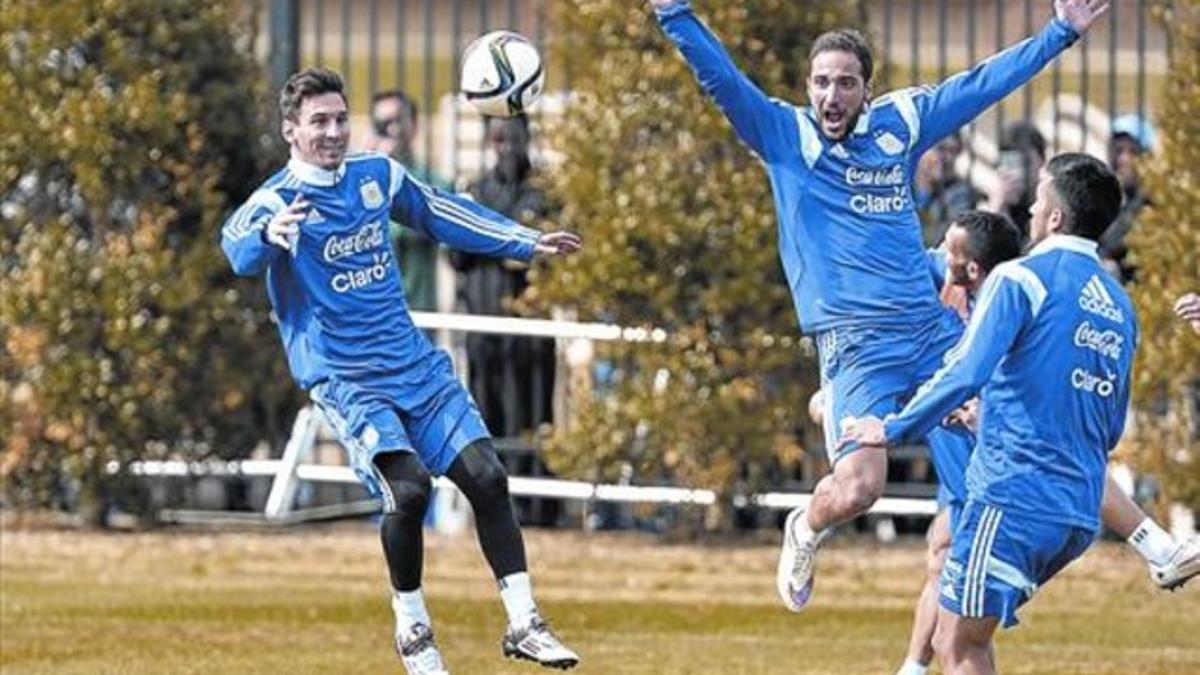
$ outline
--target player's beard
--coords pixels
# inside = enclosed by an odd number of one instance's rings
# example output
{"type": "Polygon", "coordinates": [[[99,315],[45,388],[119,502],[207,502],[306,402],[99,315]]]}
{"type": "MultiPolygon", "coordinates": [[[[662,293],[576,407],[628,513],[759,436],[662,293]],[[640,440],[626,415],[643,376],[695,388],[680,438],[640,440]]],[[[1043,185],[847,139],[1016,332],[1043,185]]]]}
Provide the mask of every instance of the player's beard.
{"type": "Polygon", "coordinates": [[[847,137],[855,127],[865,107],[865,102],[853,109],[843,106],[840,111],[841,116],[837,127],[833,130],[829,129],[827,117],[829,110],[828,106],[822,108],[819,112],[821,117],[820,122],[822,132],[831,140],[840,141],[847,137]]]}

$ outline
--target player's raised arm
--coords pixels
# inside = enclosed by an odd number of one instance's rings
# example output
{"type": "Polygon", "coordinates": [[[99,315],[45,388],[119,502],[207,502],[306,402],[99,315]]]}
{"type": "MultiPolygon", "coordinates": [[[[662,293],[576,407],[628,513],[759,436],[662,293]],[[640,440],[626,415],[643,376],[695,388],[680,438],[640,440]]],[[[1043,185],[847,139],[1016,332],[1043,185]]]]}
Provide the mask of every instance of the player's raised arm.
{"type": "Polygon", "coordinates": [[[715,101],[732,124],[738,136],[765,161],[788,152],[795,153],[797,133],[794,108],[783,103],[772,100],[742,73],[716,37],[694,14],[687,0],[650,0],[665,33],[678,47],[695,74],[701,86],[715,101]]]}
{"type": "Polygon", "coordinates": [[[544,234],[537,230],[526,227],[469,199],[428,186],[409,174],[400,164],[389,160],[391,167],[391,208],[394,219],[421,231],[435,240],[456,250],[492,257],[529,261],[536,254],[560,254],[571,253],[579,249],[579,237],[569,233],[544,234]]]}
{"type": "Polygon", "coordinates": [[[931,88],[919,88],[899,93],[911,96],[919,126],[918,139],[912,155],[917,158],[940,140],[969,122],[988,108],[1031,79],[1062,52],[1076,42],[1108,10],[1108,4],[1099,0],[1055,0],[1055,17],[1038,33],[931,88]]]}

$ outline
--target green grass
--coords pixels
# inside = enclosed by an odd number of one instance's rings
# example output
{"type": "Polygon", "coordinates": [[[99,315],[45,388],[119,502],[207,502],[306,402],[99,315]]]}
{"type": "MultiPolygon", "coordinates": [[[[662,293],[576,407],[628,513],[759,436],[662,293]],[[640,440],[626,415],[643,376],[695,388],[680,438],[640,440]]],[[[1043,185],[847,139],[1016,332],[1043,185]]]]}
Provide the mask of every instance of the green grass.
{"type": "MultiPolygon", "coordinates": [[[[391,619],[377,534],[372,526],[354,524],[273,532],[167,532],[139,534],[4,530],[0,556],[0,671],[6,674],[293,673],[372,673],[400,671],[389,644],[391,619]]],[[[911,603],[921,582],[921,549],[915,544],[882,548],[860,542],[837,541],[823,554],[815,604],[800,617],[776,606],[773,589],[775,546],[763,544],[704,546],[665,545],[639,536],[531,532],[528,540],[537,594],[558,632],[584,656],[583,673],[881,673],[896,668],[906,645],[911,603]]],[[[1155,592],[1133,554],[1113,544],[1094,550],[1041,593],[1023,612],[1021,627],[1001,635],[997,650],[1004,673],[1200,673],[1200,591],[1193,587],[1172,595],[1155,592]]],[[[504,614],[472,537],[428,537],[426,588],[439,639],[452,670],[461,673],[532,673],[536,668],[503,660],[498,647],[504,614]]]]}

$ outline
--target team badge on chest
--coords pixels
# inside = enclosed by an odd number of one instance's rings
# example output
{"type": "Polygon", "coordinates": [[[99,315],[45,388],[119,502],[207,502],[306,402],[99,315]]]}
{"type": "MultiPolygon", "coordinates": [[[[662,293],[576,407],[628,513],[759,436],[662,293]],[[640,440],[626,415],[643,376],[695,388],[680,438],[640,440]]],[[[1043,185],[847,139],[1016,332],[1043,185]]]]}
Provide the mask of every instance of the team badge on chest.
{"type": "Polygon", "coordinates": [[[887,155],[894,155],[898,154],[904,150],[905,146],[903,142],[895,136],[887,132],[885,132],[876,139],[876,143],[887,155]]]}
{"type": "Polygon", "coordinates": [[[368,209],[374,209],[383,205],[384,201],[384,197],[382,192],[378,183],[373,180],[368,180],[360,185],[360,193],[364,206],[368,209]]]}

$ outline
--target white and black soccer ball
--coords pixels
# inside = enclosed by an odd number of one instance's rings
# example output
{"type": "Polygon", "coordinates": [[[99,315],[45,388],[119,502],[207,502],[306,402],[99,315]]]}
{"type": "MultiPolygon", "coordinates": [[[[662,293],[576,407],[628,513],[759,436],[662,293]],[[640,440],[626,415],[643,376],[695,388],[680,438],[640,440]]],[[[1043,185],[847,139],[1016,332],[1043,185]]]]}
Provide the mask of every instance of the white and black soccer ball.
{"type": "Polygon", "coordinates": [[[460,89],[468,101],[483,115],[509,117],[524,113],[541,96],[544,86],[545,74],[541,57],[537,49],[521,35],[508,31],[492,31],[474,40],[464,51],[461,68],[460,89]]]}

